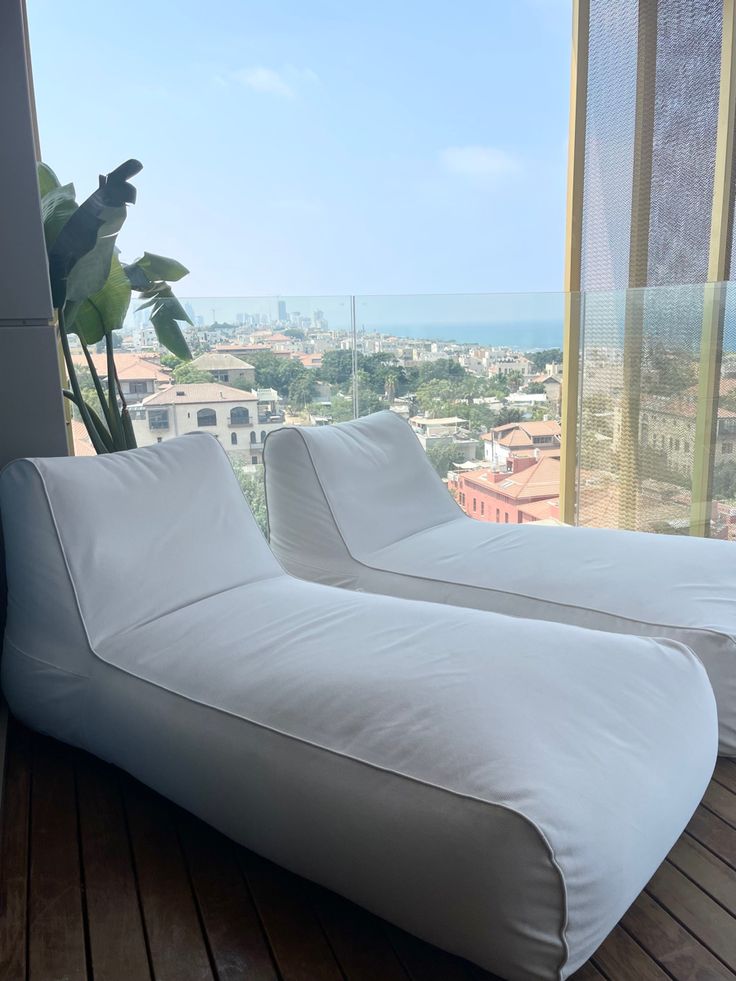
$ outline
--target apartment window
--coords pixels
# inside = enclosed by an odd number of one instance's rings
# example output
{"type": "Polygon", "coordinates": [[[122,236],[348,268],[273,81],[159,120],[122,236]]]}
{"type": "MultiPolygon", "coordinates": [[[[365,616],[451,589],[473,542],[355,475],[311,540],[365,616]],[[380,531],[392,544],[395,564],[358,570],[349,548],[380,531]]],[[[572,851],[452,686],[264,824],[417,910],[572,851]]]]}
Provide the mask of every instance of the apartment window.
{"type": "Polygon", "coordinates": [[[253,464],[257,464],[258,462],[258,457],[254,455],[251,458],[252,465],[253,464]]]}
{"type": "Polygon", "coordinates": [[[158,436],[156,439],[157,443],[161,443],[162,441],[162,437],[158,436]]]}
{"type": "Polygon", "coordinates": [[[129,392],[132,394],[145,394],[147,391],[147,383],[144,381],[129,381],[129,392]]]}
{"type": "Polygon", "coordinates": [[[216,412],[213,410],[208,408],[204,408],[197,411],[197,425],[201,427],[213,427],[217,425],[217,419],[216,412]]]}
{"type": "Polygon", "coordinates": [[[500,510],[498,507],[496,510],[496,522],[499,523],[500,523],[500,510]]]}
{"type": "Polygon", "coordinates": [[[231,432],[231,444],[236,446],[238,441],[237,437],[237,433],[233,432],[232,434],[231,432]]]}
{"type": "Polygon", "coordinates": [[[250,440],[251,444],[255,444],[257,437],[255,431],[251,431],[250,434],[250,440]]]}
{"type": "Polygon", "coordinates": [[[149,411],[148,416],[149,429],[154,430],[169,429],[169,414],[167,409],[153,409],[149,411]]]}
{"type": "Polygon", "coordinates": [[[505,514],[505,519],[504,523],[508,523],[509,521],[509,515],[507,511],[505,514]]]}
{"type": "Polygon", "coordinates": [[[722,454],[733,454],[733,443],[729,442],[724,442],[722,445],[722,454]]]}
{"type": "Polygon", "coordinates": [[[250,423],[249,410],[244,407],[234,407],[230,413],[230,425],[246,425],[250,423]]]}
{"type": "Polygon", "coordinates": [[[472,503],[472,510],[475,512],[477,509],[477,500],[474,496],[472,503]]]}
{"type": "Polygon", "coordinates": [[[485,502],[481,501],[481,506],[480,511],[482,517],[484,514],[484,503],[485,502]]]}
{"type": "Polygon", "coordinates": [[[261,442],[262,444],[265,440],[266,436],[266,431],[261,431],[260,438],[261,436],[261,442]]]}

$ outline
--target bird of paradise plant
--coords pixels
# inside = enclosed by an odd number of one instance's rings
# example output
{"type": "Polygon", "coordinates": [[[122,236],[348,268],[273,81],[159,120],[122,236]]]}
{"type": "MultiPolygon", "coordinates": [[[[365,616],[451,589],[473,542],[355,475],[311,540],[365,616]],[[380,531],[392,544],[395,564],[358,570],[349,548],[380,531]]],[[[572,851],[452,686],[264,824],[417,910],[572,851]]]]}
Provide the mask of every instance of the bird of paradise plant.
{"type": "Polygon", "coordinates": [[[150,319],[160,343],[180,359],[191,360],[191,354],[180,325],[191,321],[169,285],[183,278],[189,272],[179,261],[147,252],[130,264],[122,263],[115,241],[127,215],[127,207],[136,201],[136,188],[129,182],[143,167],[137,160],[129,160],[99,179],[99,187],[84,201],[78,205],[73,184],[62,185],[51,168],[41,162],[37,168],[53,306],[56,313],[62,350],[70,387],[62,393],[74,403],[98,454],[134,448],[137,442],[114,362],[113,332],[121,329],[134,294],[143,301],[137,309],[150,308],[150,319]],[[101,415],[83,397],[69,343],[69,334],[77,334],[100,404],[101,415]],[[103,340],[106,348],[106,385],[96,369],[89,349],[103,340]]]}

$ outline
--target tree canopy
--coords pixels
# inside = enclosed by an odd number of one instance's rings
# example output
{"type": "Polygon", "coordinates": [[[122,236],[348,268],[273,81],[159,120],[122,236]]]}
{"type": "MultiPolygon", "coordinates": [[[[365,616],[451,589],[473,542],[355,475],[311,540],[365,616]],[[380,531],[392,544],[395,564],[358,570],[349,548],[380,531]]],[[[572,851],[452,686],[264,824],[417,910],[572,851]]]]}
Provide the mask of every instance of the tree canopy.
{"type": "Polygon", "coordinates": [[[175,382],[182,384],[196,384],[214,382],[214,376],[210,373],[197,368],[188,363],[182,363],[174,368],[173,375],[175,382]]]}
{"type": "Polygon", "coordinates": [[[544,371],[547,364],[556,363],[562,364],[563,360],[563,353],[561,349],[556,348],[532,352],[526,355],[531,362],[536,374],[544,371]]]}

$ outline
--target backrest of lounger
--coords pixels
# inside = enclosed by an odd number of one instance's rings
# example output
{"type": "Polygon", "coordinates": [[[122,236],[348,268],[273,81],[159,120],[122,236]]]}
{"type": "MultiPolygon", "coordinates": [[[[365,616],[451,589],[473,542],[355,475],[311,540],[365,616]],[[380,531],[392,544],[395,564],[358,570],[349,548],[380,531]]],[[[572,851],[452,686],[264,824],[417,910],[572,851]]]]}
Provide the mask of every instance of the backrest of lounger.
{"type": "Polygon", "coordinates": [[[282,571],[263,538],[244,499],[224,451],[213,437],[197,433],[136,450],[87,458],[56,458],[16,461],[5,468],[0,481],[0,507],[4,528],[9,595],[8,637],[17,645],[40,647],[45,639],[51,641],[45,649],[25,651],[53,662],[65,657],[61,634],[84,629],[93,648],[104,638],[212,595],[282,571]],[[46,634],[37,635],[34,617],[47,622],[46,634]]]}
{"type": "Polygon", "coordinates": [[[350,422],[324,427],[290,427],[273,432],[267,437],[264,457],[271,540],[277,554],[281,555],[280,546],[298,537],[301,530],[319,515],[325,528],[330,524],[336,527],[349,552],[358,558],[417,532],[460,517],[462,513],[445,488],[409,425],[394,413],[384,411],[350,422]],[[300,440],[307,451],[297,457],[295,440],[300,440]],[[304,461],[301,467],[293,466],[296,458],[304,461]],[[293,506],[296,494],[298,507],[293,506]]]}

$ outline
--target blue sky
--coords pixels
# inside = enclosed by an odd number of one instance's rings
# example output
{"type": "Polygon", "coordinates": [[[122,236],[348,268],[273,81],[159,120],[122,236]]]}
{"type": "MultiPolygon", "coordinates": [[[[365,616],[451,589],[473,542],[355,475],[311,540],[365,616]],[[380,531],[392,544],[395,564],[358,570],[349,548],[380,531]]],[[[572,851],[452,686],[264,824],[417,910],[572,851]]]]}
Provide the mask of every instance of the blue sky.
{"type": "Polygon", "coordinates": [[[133,156],[143,161],[138,198],[119,241],[126,259],[147,250],[175,256],[192,270],[179,295],[211,296],[290,294],[489,292],[562,288],[571,0],[393,0],[127,0],[123,6],[94,0],[27,0],[42,154],[64,182],[73,181],[81,198],[95,186],[96,175],[133,156]]]}

